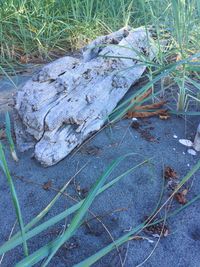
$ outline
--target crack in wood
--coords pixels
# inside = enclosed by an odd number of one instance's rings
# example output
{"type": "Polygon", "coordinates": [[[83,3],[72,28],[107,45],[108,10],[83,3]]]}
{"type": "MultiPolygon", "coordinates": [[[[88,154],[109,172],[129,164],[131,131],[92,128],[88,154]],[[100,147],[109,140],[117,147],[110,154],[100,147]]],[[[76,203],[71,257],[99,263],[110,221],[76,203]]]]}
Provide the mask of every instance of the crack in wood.
{"type": "Polygon", "coordinates": [[[69,154],[73,149],[79,145],[94,132],[99,130],[105,122],[108,116],[125,94],[133,83],[139,79],[145,70],[145,66],[140,63],[139,53],[145,53],[151,61],[155,53],[155,47],[148,42],[151,40],[150,34],[147,39],[145,28],[132,29],[128,27],[112,33],[106,36],[100,36],[83,49],[83,57],[78,59],[73,57],[66,56],[46,65],[27,82],[17,95],[15,108],[19,121],[15,123],[15,128],[18,147],[22,150],[26,147],[23,142],[27,143],[27,148],[33,145],[35,152],[35,157],[45,166],[50,166],[57,163],[69,154]]]}

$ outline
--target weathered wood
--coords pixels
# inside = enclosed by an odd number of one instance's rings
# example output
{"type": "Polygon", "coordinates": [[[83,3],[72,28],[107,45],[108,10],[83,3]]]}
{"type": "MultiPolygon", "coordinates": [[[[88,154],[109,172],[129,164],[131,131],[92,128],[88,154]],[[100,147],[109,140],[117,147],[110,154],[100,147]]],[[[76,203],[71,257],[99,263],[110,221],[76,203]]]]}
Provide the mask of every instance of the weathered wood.
{"type": "Polygon", "coordinates": [[[52,165],[58,162],[68,155],[74,148],[82,143],[86,138],[99,129],[105,122],[107,117],[116,106],[119,101],[125,94],[133,83],[139,79],[145,70],[145,65],[140,63],[139,54],[153,58],[155,51],[153,45],[150,44],[150,36],[147,38],[146,32],[142,27],[135,30],[130,30],[130,28],[124,28],[107,36],[99,37],[86,47],[83,52],[83,59],[78,59],[70,57],[65,57],[55,61],[47,65],[39,72],[34,75],[17,94],[16,101],[16,109],[18,116],[15,127],[18,146],[22,150],[29,147],[34,146],[36,159],[46,166],[52,165]]]}
{"type": "Polygon", "coordinates": [[[193,146],[196,151],[200,151],[200,125],[199,123],[197,130],[194,141],[193,146]]]}

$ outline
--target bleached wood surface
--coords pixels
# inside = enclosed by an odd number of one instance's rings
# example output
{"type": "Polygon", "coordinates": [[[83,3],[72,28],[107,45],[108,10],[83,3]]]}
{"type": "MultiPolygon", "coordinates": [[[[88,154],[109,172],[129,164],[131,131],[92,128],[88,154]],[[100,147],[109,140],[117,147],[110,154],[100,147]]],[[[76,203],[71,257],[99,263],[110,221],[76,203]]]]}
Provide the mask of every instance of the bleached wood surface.
{"type": "Polygon", "coordinates": [[[199,124],[197,129],[194,141],[193,146],[195,150],[199,152],[200,150],[200,124],[199,124]]]}
{"type": "Polygon", "coordinates": [[[79,145],[94,132],[99,130],[105,122],[107,117],[112,111],[131,86],[134,83],[139,79],[145,70],[145,66],[140,63],[138,52],[152,59],[155,51],[153,45],[150,45],[144,29],[140,28],[133,30],[129,28],[123,28],[118,31],[106,36],[99,37],[87,46],[83,52],[83,58],[79,59],[67,56],[59,59],[47,65],[32,77],[18,93],[16,97],[16,110],[15,129],[18,147],[23,151],[33,146],[36,159],[46,166],[50,166],[57,163],[69,154],[75,147],[79,145]]]}

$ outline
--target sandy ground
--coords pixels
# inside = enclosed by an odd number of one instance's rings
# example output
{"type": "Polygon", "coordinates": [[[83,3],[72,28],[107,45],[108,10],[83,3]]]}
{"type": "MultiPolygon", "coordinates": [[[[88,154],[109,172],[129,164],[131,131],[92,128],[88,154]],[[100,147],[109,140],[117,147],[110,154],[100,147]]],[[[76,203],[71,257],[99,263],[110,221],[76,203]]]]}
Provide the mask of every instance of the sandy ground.
{"type": "MultiPolygon", "coordinates": [[[[122,163],[114,172],[109,180],[146,159],[154,157],[151,161],[152,165],[145,165],[125,177],[113,187],[96,198],[90,210],[100,217],[100,221],[94,219],[82,226],[72,239],[63,246],[52,260],[49,266],[72,266],[94,253],[111,242],[110,233],[115,240],[127,231],[143,221],[145,216],[148,216],[157,204],[162,187],[164,166],[170,166],[176,171],[181,179],[199,159],[199,155],[193,156],[187,153],[187,149],[178,142],[174,135],[180,138],[193,138],[196,130],[198,119],[189,118],[186,120],[174,116],[167,120],[162,120],[155,118],[144,120],[139,120],[139,128],[131,126],[132,120],[123,120],[112,127],[102,131],[88,142],[80,149],[66,158],[54,167],[44,168],[32,158],[32,150],[22,154],[18,153],[20,159],[18,163],[14,162],[11,157],[5,139],[3,142],[9,167],[16,187],[25,223],[27,223],[45,207],[55,195],[57,190],[63,186],[79,169],[86,165],[69,186],[66,192],[78,200],[84,196],[109,163],[117,157],[131,152],[135,154],[122,163]],[[49,181],[49,185],[45,190],[43,185],[49,181]]],[[[148,257],[150,258],[141,266],[186,267],[200,267],[200,216],[199,203],[198,201],[174,217],[166,221],[169,234],[159,240],[150,233],[143,232],[138,234],[147,239],[130,241],[122,246],[118,252],[115,250],[93,266],[121,266],[120,256],[125,266],[139,266],[148,257]]],[[[10,192],[4,175],[0,171],[0,244],[4,243],[8,238],[16,219],[12,205],[10,192]]],[[[27,242],[31,253],[61,233],[65,225],[70,224],[70,217],[27,242]]],[[[0,81],[0,125],[2,129],[4,122],[4,111],[10,110],[11,96],[16,89],[5,79],[0,81]]],[[[19,246],[4,256],[1,266],[13,266],[23,258],[23,249],[19,246]]],[[[44,221],[75,203],[66,196],[62,196],[51,211],[45,218],[44,221]]],[[[190,200],[200,192],[199,173],[198,171],[187,185],[189,189],[186,199],[190,200]]],[[[28,77],[21,76],[14,80],[19,87],[28,77]]],[[[170,195],[165,183],[163,201],[170,195]]],[[[170,208],[175,209],[182,205],[173,200],[170,208]]],[[[88,214],[87,219],[93,218],[88,214]]]]}

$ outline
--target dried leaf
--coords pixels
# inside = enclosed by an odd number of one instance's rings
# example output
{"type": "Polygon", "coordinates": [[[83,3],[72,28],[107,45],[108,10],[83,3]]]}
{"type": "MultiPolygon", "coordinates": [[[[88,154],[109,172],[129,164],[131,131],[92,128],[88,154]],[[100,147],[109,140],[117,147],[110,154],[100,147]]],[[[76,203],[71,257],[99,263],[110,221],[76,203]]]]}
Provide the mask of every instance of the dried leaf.
{"type": "Polygon", "coordinates": [[[166,166],[164,170],[164,177],[167,179],[177,179],[178,177],[178,176],[175,170],[169,166],[166,166]]]}
{"type": "Polygon", "coordinates": [[[52,181],[50,180],[46,182],[45,182],[42,187],[44,190],[49,190],[50,189],[52,185],[52,181]]]}
{"type": "MultiPolygon", "coordinates": [[[[162,222],[160,223],[158,223],[154,225],[148,226],[144,229],[148,234],[152,234],[155,238],[155,236],[160,237],[162,236],[165,237],[169,234],[169,229],[167,225],[162,222]]],[[[148,219],[147,222],[148,224],[148,221],[151,222],[151,223],[155,221],[156,219],[155,217],[152,221],[151,217],[149,217],[149,221],[148,219]]]]}
{"type": "Polygon", "coordinates": [[[131,102],[131,103],[136,102],[141,102],[142,101],[152,94],[152,88],[149,89],[140,96],[138,96],[132,99],[131,102]]]}
{"type": "Polygon", "coordinates": [[[156,109],[161,107],[167,102],[165,101],[161,101],[159,102],[147,105],[139,106],[134,107],[134,109],[135,111],[140,110],[147,110],[156,109]]]}
{"type": "Polygon", "coordinates": [[[155,127],[144,128],[146,129],[141,129],[142,126],[139,122],[135,121],[133,123],[132,121],[131,127],[137,131],[141,136],[143,138],[147,141],[152,142],[158,142],[158,139],[151,134],[150,131],[151,130],[155,129],[153,128],[155,127]]]}
{"type": "Polygon", "coordinates": [[[185,205],[187,202],[186,196],[188,192],[188,189],[185,189],[181,192],[177,192],[174,196],[174,197],[177,201],[179,204],[185,205]]]}
{"type": "MultiPolygon", "coordinates": [[[[145,118],[154,116],[159,115],[167,117],[168,116],[167,111],[168,110],[159,109],[161,110],[154,110],[160,108],[167,102],[165,101],[161,101],[159,102],[147,105],[142,105],[144,106],[139,105],[134,107],[135,108],[130,109],[126,115],[126,118],[145,118]]],[[[132,99],[131,102],[132,103],[136,102],[140,102],[142,101],[150,95],[152,94],[152,88],[151,88],[148,90],[140,96],[137,97],[132,99]]]]}
{"type": "Polygon", "coordinates": [[[126,116],[126,118],[134,118],[132,117],[139,118],[146,118],[159,115],[167,114],[167,110],[162,110],[162,109],[160,110],[143,112],[141,111],[142,112],[129,111],[126,116]]]}
{"type": "Polygon", "coordinates": [[[146,141],[153,142],[158,142],[157,138],[152,135],[149,131],[145,130],[141,130],[140,133],[141,137],[145,139],[146,141]]]}

